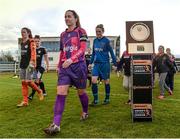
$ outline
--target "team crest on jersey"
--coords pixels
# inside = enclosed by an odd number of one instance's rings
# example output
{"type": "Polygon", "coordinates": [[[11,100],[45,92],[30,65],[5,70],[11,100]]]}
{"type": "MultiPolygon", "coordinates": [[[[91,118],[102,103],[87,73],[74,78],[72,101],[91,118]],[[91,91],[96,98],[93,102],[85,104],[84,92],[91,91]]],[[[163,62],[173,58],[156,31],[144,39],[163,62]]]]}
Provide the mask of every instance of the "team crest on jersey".
{"type": "Polygon", "coordinates": [[[26,48],[28,48],[28,45],[23,46],[26,48]]]}
{"type": "Polygon", "coordinates": [[[38,53],[40,54],[41,52],[39,49],[38,53]]]}

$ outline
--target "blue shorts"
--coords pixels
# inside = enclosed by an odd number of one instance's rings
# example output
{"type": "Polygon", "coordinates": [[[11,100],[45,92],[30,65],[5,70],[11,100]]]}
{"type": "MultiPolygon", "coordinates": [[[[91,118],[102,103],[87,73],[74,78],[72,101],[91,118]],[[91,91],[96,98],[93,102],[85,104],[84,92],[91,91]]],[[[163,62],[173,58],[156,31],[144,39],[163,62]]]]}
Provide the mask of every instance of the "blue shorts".
{"type": "Polygon", "coordinates": [[[67,68],[62,68],[62,66],[59,70],[58,79],[58,86],[61,85],[73,85],[78,89],[84,89],[86,88],[87,76],[87,67],[85,62],[80,62],[72,64],[67,68]]]}
{"type": "Polygon", "coordinates": [[[102,78],[104,80],[106,80],[110,78],[110,63],[94,63],[94,66],[92,72],[92,76],[98,76],[102,78]]]}

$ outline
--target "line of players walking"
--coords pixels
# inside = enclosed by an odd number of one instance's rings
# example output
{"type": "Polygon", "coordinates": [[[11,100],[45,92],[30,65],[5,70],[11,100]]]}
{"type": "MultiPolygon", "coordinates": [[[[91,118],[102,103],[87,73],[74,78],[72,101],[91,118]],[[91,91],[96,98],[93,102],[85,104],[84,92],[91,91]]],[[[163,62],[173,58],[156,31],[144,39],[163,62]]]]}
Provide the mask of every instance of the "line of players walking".
{"type": "MultiPolygon", "coordinates": [[[[112,47],[110,46],[110,42],[108,38],[103,35],[105,30],[102,24],[97,25],[95,29],[96,34],[96,38],[94,39],[92,53],[90,48],[86,48],[88,38],[85,30],[81,26],[78,14],[73,10],[67,10],[65,13],[65,21],[67,28],[60,36],[60,49],[59,60],[57,70],[58,74],[57,89],[57,93],[55,102],[54,107],[54,116],[51,124],[46,128],[44,130],[45,133],[50,135],[58,133],[60,130],[61,121],[65,106],[66,99],[68,94],[69,87],[73,86],[76,87],[78,96],[82,106],[82,112],[80,118],[81,121],[86,120],[89,115],[88,110],[88,106],[96,106],[99,104],[98,89],[98,78],[104,82],[105,94],[104,102],[101,104],[106,105],[110,103],[110,77],[111,67],[109,53],[111,57],[113,65],[113,69],[117,69],[117,71],[124,69],[124,74],[123,85],[129,92],[129,98],[127,102],[129,105],[131,102],[131,97],[130,93],[131,83],[131,75],[130,68],[131,57],[127,51],[124,52],[119,62],[117,62],[112,47]],[[89,100],[88,96],[86,92],[86,88],[87,78],[89,81],[89,88],[91,85],[93,100],[89,105],[89,100]],[[88,53],[85,55],[86,49],[88,53]]],[[[42,78],[44,72],[49,69],[49,64],[47,52],[45,48],[41,46],[41,39],[39,35],[35,35],[34,39],[32,36],[31,30],[25,27],[21,29],[22,40],[21,47],[20,76],[21,81],[22,79],[22,94],[23,98],[22,102],[17,105],[17,107],[21,107],[28,106],[28,100],[32,100],[34,95],[37,90],[39,99],[41,102],[47,94],[44,85],[42,78]],[[28,86],[32,88],[32,92],[28,97],[28,86]]],[[[177,69],[174,58],[169,49],[167,49],[167,54],[164,53],[164,47],[160,45],[158,54],[154,56],[154,69],[159,73],[160,81],[159,80],[160,88],[160,96],[157,97],[162,100],[164,97],[165,89],[172,95],[174,83],[174,74],[177,69]]]]}

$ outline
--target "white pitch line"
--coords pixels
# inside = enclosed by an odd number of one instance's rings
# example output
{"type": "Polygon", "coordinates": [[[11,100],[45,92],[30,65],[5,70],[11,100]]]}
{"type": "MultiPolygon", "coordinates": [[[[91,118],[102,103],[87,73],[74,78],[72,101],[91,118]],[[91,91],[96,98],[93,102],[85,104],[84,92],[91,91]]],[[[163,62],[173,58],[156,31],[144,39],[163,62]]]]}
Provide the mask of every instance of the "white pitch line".
{"type": "Polygon", "coordinates": [[[169,99],[165,99],[163,100],[170,101],[168,100],[172,101],[176,101],[180,102],[180,99],[176,99],[170,98],[171,99],[167,98],[169,99]]]}

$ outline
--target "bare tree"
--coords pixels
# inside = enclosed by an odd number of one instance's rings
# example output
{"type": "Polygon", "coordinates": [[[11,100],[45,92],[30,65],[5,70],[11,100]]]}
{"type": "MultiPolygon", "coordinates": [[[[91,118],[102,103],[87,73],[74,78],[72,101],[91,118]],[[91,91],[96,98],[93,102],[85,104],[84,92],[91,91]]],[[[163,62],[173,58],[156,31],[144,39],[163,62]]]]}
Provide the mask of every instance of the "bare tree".
{"type": "Polygon", "coordinates": [[[2,50],[1,49],[0,57],[0,61],[11,62],[15,61],[14,60],[12,55],[10,51],[5,52],[2,50]]]}

